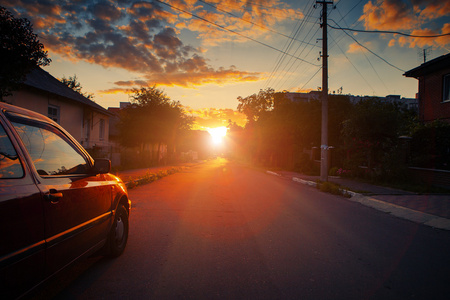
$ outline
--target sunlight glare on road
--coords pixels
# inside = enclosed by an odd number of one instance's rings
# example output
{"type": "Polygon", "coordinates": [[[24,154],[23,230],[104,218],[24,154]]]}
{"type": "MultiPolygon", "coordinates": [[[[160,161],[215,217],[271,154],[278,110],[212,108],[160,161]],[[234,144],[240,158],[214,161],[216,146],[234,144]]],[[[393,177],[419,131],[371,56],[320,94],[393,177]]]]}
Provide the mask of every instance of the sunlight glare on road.
{"type": "Polygon", "coordinates": [[[228,129],[224,126],[220,127],[214,128],[210,128],[207,130],[209,134],[210,134],[212,138],[212,142],[214,145],[218,145],[222,144],[224,138],[226,134],[228,129]]]}

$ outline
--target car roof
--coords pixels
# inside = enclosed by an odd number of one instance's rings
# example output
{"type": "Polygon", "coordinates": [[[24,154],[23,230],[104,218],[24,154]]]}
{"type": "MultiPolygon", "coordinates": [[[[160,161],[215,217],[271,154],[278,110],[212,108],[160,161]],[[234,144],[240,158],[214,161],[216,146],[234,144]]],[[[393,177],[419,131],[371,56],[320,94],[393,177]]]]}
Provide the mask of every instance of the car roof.
{"type": "Polygon", "coordinates": [[[47,117],[39,113],[23,108],[9,104],[0,102],[0,108],[2,111],[11,112],[30,117],[37,120],[42,121],[49,123],[52,123],[53,125],[57,124],[54,121],[47,117]]]}

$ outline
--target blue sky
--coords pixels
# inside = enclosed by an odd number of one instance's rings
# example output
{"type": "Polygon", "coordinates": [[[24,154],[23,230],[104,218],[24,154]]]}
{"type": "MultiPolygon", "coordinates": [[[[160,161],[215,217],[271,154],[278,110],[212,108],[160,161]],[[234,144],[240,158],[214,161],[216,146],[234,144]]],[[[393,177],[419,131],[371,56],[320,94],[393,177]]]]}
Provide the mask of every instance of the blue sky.
{"type": "MultiPolygon", "coordinates": [[[[105,108],[118,106],[120,101],[128,101],[129,89],[155,85],[173,99],[194,110],[213,108],[217,110],[236,110],[238,96],[244,97],[270,87],[278,91],[302,91],[317,90],[321,85],[319,53],[321,49],[320,5],[314,9],[315,1],[209,0],[143,1],[123,0],[117,1],[1,0],[0,4],[9,10],[17,17],[26,17],[33,23],[35,32],[48,51],[53,63],[44,69],[59,78],[76,75],[85,92],[94,94],[94,100],[105,108]]],[[[426,49],[427,57],[431,59],[450,52],[450,35],[426,39],[395,34],[352,32],[329,28],[329,92],[342,88],[344,94],[379,96],[394,94],[412,98],[417,91],[417,79],[406,78],[401,74],[423,63],[423,50],[426,49]]],[[[334,2],[335,9],[330,9],[328,16],[329,24],[335,27],[369,30],[394,31],[421,36],[450,33],[450,1],[424,0],[402,1],[398,0],[372,1],[341,0],[334,2]]]]}

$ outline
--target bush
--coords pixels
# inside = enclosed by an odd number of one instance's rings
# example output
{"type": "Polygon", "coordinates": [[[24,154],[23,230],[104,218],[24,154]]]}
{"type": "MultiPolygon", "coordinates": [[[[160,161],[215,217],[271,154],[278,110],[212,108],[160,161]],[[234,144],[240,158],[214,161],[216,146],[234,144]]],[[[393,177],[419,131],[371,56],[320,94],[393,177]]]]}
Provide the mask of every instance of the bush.
{"type": "Polygon", "coordinates": [[[321,191],[335,195],[343,196],[346,197],[350,197],[350,195],[341,189],[340,185],[330,182],[324,182],[318,181],[317,184],[317,188],[321,191]]]}
{"type": "Polygon", "coordinates": [[[294,171],[305,174],[306,175],[318,175],[320,172],[319,166],[316,165],[310,158],[308,154],[304,153],[302,153],[301,157],[295,165],[294,167],[294,171]]]}
{"type": "Polygon", "coordinates": [[[337,173],[338,170],[340,170],[336,167],[332,167],[329,171],[329,174],[327,175],[332,176],[338,176],[337,173]]]}

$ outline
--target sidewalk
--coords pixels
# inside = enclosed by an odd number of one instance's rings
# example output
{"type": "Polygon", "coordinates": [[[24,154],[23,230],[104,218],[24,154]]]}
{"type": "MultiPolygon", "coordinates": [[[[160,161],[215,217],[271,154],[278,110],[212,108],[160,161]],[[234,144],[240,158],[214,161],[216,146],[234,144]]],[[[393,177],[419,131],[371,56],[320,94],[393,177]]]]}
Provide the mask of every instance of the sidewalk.
{"type": "MultiPolygon", "coordinates": [[[[333,177],[329,176],[328,181],[341,185],[343,189],[347,189],[351,191],[352,196],[349,200],[389,213],[398,217],[429,226],[446,230],[450,230],[450,194],[417,194],[412,192],[389,188],[351,180],[346,178],[333,177]]],[[[276,172],[267,172],[278,175],[286,178],[290,178],[294,181],[313,186],[315,186],[319,176],[309,176],[293,172],[280,171],[276,172]]]]}

